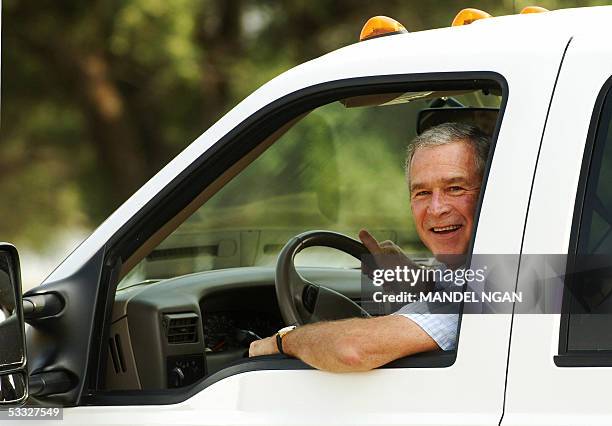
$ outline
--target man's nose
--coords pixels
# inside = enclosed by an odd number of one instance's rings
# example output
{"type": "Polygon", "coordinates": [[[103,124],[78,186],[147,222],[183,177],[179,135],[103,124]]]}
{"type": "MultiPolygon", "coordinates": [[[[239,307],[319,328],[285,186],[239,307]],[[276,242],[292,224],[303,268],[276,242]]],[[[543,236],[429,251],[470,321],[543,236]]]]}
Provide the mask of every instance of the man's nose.
{"type": "Polygon", "coordinates": [[[430,214],[440,216],[450,211],[450,206],[447,201],[445,194],[440,191],[433,191],[428,210],[430,214]]]}

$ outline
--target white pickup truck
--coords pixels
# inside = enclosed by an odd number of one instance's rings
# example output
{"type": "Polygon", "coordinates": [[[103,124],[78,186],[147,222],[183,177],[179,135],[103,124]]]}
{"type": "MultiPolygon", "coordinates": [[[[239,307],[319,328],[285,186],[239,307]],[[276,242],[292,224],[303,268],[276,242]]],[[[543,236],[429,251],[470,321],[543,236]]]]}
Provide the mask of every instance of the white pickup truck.
{"type": "Polygon", "coordinates": [[[20,297],[17,250],[5,244],[0,252],[4,321],[0,323],[0,365],[3,408],[2,425],[36,415],[42,421],[49,412],[31,411],[36,407],[63,407],[63,424],[271,424],[538,425],[612,424],[608,384],[612,384],[612,310],[608,302],[612,262],[598,265],[598,275],[578,274],[581,256],[612,254],[612,49],[612,6],[477,19],[470,24],[408,34],[397,26],[390,35],[369,38],[293,68],[255,91],[191,144],[119,208],[38,287],[20,297]],[[561,312],[462,315],[456,350],[411,356],[366,373],[335,374],[312,369],[300,361],[282,356],[244,357],[249,341],[282,328],[294,312],[303,312],[317,292],[287,293],[284,277],[296,271],[314,288],[331,288],[356,304],[360,302],[359,247],[337,233],[353,236],[363,226],[382,239],[391,239],[409,253],[423,252],[412,225],[402,166],[406,143],[425,128],[444,121],[474,122],[491,135],[492,145],[479,202],[470,252],[477,254],[504,254],[515,260],[504,275],[516,290],[529,291],[532,280],[522,266],[521,257],[532,254],[561,255],[568,259],[553,275],[577,278],[567,287],[561,312]],[[280,250],[289,241],[293,251],[275,263],[280,250]]]}

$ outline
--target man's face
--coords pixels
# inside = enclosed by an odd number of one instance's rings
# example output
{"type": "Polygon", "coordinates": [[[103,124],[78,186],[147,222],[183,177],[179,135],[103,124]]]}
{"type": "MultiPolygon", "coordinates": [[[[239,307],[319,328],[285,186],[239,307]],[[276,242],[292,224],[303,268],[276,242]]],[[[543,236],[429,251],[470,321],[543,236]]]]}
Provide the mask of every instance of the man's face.
{"type": "Polygon", "coordinates": [[[475,168],[476,150],[466,142],[459,142],[433,147],[419,148],[413,155],[410,168],[410,186],[411,206],[417,231],[421,240],[434,255],[455,254],[466,254],[472,233],[474,215],[482,178],[475,168]]]}

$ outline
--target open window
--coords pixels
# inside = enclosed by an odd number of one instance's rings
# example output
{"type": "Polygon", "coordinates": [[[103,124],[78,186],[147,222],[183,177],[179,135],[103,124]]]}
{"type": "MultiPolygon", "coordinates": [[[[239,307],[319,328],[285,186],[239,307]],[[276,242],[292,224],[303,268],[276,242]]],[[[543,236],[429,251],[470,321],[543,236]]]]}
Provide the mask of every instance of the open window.
{"type": "MultiPolygon", "coordinates": [[[[107,263],[116,265],[115,296],[103,356],[101,390],[151,390],[202,387],[226,375],[246,371],[240,367],[250,363],[250,369],[307,368],[295,360],[269,359],[254,364],[244,356],[252,338],[270,336],[284,325],[275,290],[276,260],[286,242],[305,231],[326,229],[355,238],[362,227],[368,229],[380,240],[392,240],[409,255],[428,256],[414,229],[404,168],[406,145],[419,131],[447,118],[480,126],[494,141],[503,102],[502,87],[493,75],[479,75],[460,75],[457,79],[411,81],[398,77],[339,82],[283,99],[217,143],[201,161],[161,194],[152,208],[115,242],[107,263]]],[[[360,261],[345,253],[325,247],[312,247],[301,252],[295,261],[299,273],[308,280],[338,292],[360,304],[360,261]]],[[[454,363],[455,352],[417,356],[411,366],[440,367],[454,363]]],[[[480,197],[486,185],[486,171],[480,197]]]]}

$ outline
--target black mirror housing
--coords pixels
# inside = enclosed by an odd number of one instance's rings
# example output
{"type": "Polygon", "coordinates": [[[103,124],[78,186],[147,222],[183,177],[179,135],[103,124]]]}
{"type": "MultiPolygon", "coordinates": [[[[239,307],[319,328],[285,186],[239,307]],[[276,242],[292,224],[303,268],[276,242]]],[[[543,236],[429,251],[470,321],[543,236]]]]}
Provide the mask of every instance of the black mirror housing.
{"type": "Polygon", "coordinates": [[[23,310],[20,269],[18,252],[14,246],[8,243],[0,243],[0,404],[4,405],[8,404],[15,405],[24,401],[28,396],[27,381],[25,330],[23,310]]]}

